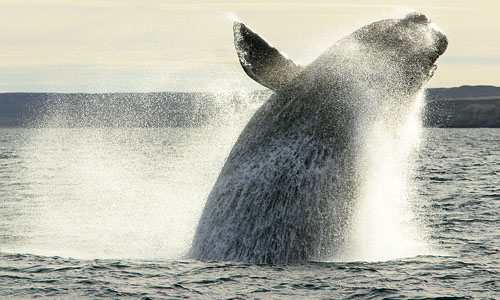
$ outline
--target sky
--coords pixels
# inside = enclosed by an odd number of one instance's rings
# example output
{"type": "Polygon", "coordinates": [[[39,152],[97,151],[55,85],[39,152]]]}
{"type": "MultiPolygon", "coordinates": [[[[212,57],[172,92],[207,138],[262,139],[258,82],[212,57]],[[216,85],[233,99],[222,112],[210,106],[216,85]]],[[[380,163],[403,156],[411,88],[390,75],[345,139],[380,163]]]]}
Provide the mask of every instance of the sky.
{"type": "Polygon", "coordinates": [[[380,19],[402,16],[409,10],[416,10],[424,13],[446,32],[449,39],[448,51],[438,60],[438,69],[429,84],[430,87],[448,87],[464,85],[500,85],[500,0],[471,0],[368,1],[286,0],[282,1],[262,0],[243,1],[199,0],[0,0],[0,92],[154,92],[161,91],[244,92],[263,88],[248,78],[240,66],[233,45],[232,22],[237,19],[243,21],[276,47],[300,64],[307,65],[337,40],[364,25],[380,19]]]}

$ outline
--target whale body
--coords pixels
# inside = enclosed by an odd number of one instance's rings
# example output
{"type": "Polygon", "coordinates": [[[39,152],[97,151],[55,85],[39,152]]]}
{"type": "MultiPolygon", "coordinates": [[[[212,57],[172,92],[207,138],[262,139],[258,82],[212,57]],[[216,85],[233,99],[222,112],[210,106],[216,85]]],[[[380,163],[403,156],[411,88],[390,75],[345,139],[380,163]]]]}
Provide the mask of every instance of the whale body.
{"type": "Polygon", "coordinates": [[[390,111],[397,120],[433,74],[437,58],[445,51],[448,42],[445,34],[423,14],[414,12],[402,18],[377,21],[361,28],[338,41],[308,66],[298,65],[241,22],[234,22],[235,47],[242,67],[251,78],[275,92],[256,112],[242,132],[229,155],[208,198],[196,231],[189,254],[191,258],[207,260],[230,260],[260,263],[290,263],[311,260],[322,260],[332,256],[345,242],[354,203],[359,192],[359,151],[362,138],[359,132],[365,126],[370,126],[378,116],[377,111],[390,111]]]}

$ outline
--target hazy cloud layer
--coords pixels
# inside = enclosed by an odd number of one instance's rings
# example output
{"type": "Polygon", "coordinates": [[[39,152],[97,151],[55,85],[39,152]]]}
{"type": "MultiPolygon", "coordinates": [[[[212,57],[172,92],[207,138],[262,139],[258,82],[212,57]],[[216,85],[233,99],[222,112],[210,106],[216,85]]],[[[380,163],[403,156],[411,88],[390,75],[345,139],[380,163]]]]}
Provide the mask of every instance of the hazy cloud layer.
{"type": "Polygon", "coordinates": [[[375,3],[368,1],[234,1],[128,0],[122,1],[2,0],[0,6],[0,91],[106,92],[121,91],[240,91],[260,88],[241,71],[233,48],[232,33],[232,21],[238,17],[299,63],[306,64],[310,62],[336,40],[360,26],[377,19],[401,15],[410,8],[426,13],[446,32],[450,40],[449,50],[440,61],[432,86],[454,86],[464,84],[500,84],[500,41],[498,37],[500,4],[496,1],[379,1],[375,3]]]}

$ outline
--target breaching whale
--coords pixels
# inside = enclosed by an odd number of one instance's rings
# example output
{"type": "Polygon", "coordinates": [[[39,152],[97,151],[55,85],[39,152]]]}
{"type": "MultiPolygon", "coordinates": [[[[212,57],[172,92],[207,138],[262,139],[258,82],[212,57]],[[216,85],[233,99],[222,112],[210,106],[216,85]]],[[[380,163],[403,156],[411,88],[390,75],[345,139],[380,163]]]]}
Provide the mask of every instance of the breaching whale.
{"type": "Polygon", "coordinates": [[[251,78],[275,92],[257,111],[243,130],[228,157],[208,198],[199,222],[188,257],[197,259],[247,261],[258,263],[290,263],[311,260],[321,260],[332,256],[345,241],[353,206],[358,194],[359,168],[358,153],[362,138],[359,132],[379,117],[374,111],[388,110],[397,119],[433,74],[436,67],[434,63],[445,50],[448,43],[445,34],[422,13],[413,12],[402,18],[380,20],[365,26],[338,41],[308,66],[300,66],[272,46],[243,23],[235,22],[233,27],[236,51],[242,67],[251,78]]]}

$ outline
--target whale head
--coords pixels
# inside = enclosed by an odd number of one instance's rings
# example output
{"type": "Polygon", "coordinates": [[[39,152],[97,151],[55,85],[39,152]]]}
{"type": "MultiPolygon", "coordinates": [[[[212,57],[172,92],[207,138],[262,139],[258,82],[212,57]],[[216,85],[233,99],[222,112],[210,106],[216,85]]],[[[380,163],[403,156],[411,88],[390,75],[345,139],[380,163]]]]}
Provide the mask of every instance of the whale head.
{"type": "MultiPolygon", "coordinates": [[[[380,72],[389,71],[388,77],[392,82],[399,81],[398,86],[412,90],[421,88],[433,75],[437,67],[434,62],[443,54],[447,47],[448,41],[445,34],[423,14],[417,12],[413,12],[400,19],[388,19],[375,22],[361,28],[334,46],[327,52],[338,51],[344,56],[348,53],[341,53],[346,49],[350,50],[354,47],[358,51],[352,51],[351,55],[357,62],[355,68],[360,68],[365,72],[371,68],[373,72],[380,72]]],[[[384,79],[379,75],[375,78],[384,79]]],[[[334,59],[333,64],[337,63],[334,59]]]]}
{"type": "Polygon", "coordinates": [[[331,47],[308,66],[300,66],[294,62],[245,25],[238,22],[234,23],[235,44],[240,63],[247,74],[253,79],[263,85],[275,91],[280,91],[286,87],[300,85],[297,81],[305,82],[319,86],[323,90],[329,90],[343,88],[365,88],[379,90],[391,93],[405,93],[418,91],[432,76],[436,68],[435,62],[447,47],[448,41],[444,33],[422,13],[413,12],[402,18],[381,20],[362,27],[351,34],[334,43],[331,47]]]}

